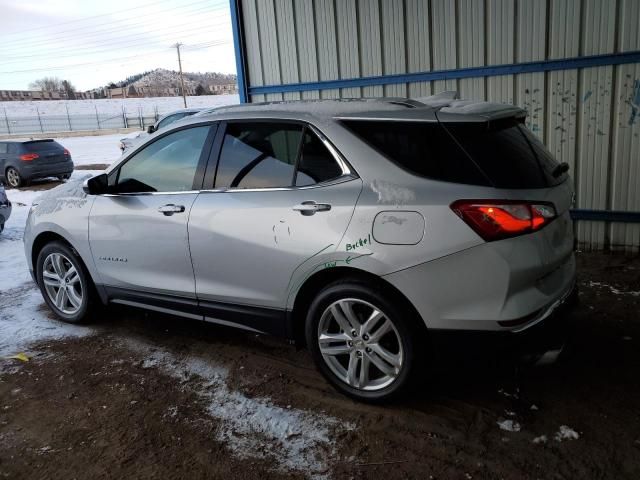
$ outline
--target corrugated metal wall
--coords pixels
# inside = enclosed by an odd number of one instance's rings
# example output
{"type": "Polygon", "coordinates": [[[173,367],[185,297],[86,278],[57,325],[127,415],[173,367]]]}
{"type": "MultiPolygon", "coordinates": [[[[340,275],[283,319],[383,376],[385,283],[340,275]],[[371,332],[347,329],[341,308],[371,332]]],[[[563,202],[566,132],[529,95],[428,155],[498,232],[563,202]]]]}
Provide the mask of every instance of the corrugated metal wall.
{"type": "MultiPolygon", "coordinates": [[[[249,94],[251,87],[388,75],[571,58],[590,55],[640,51],[640,0],[239,0],[243,25],[249,94]]],[[[528,126],[544,141],[559,160],[570,163],[576,187],[577,208],[603,210],[640,211],[640,63],[566,70],[385,85],[325,89],[249,96],[251,101],[376,96],[426,96],[446,90],[458,90],[462,97],[517,104],[529,110],[528,126]]],[[[640,244],[640,224],[580,221],[577,228],[578,237],[584,248],[622,248],[638,251],[640,244]]]]}

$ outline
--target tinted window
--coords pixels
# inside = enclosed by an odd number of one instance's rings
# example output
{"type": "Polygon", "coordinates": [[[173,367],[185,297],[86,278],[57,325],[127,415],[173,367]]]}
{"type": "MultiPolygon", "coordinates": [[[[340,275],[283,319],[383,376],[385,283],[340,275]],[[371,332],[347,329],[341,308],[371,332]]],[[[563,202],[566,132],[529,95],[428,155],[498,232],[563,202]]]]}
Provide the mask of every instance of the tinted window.
{"type": "Polygon", "coordinates": [[[7,153],[7,144],[3,143],[0,143],[0,154],[7,153]]]}
{"type": "Polygon", "coordinates": [[[228,123],[226,130],[216,176],[216,188],[259,188],[288,187],[292,185],[293,181],[294,168],[299,149],[302,132],[302,126],[294,124],[262,123],[228,123]]]}
{"type": "Polygon", "coordinates": [[[201,126],[177,131],[169,134],[152,143],[136,154],[120,168],[117,192],[130,192],[153,191],[161,192],[176,191],[186,191],[192,189],[201,153],[209,131],[210,126],[201,126]]]}
{"type": "Polygon", "coordinates": [[[414,122],[357,121],[344,121],[345,125],[366,142],[397,164],[415,174],[433,179],[452,182],[482,185],[490,184],[470,159],[468,155],[460,148],[449,134],[438,123],[414,122]]]}
{"type": "Polygon", "coordinates": [[[562,183],[566,178],[566,174],[556,178],[551,174],[558,164],[550,153],[544,146],[525,126],[512,118],[501,122],[492,122],[490,128],[483,124],[445,124],[445,128],[452,133],[471,157],[498,188],[542,188],[562,183]]]}
{"type": "Polygon", "coordinates": [[[438,180],[478,185],[486,185],[498,188],[541,188],[560,183],[566,179],[566,174],[556,179],[551,174],[558,163],[543,145],[516,119],[509,119],[491,123],[490,127],[485,123],[473,123],[445,124],[418,122],[395,122],[349,121],[345,124],[359,136],[399,165],[419,175],[438,180]]]}
{"type": "Polygon", "coordinates": [[[57,151],[61,151],[65,148],[57,142],[48,140],[42,141],[36,141],[24,142],[23,145],[25,151],[34,152],[41,152],[57,150],[57,151]]]}
{"type": "Polygon", "coordinates": [[[332,155],[317,135],[307,130],[304,136],[302,148],[296,176],[296,186],[306,186],[334,179],[342,175],[342,170],[332,155]]]}
{"type": "Polygon", "coordinates": [[[18,147],[19,145],[15,143],[8,143],[8,153],[12,154],[18,153],[19,149],[18,147]]]}
{"type": "Polygon", "coordinates": [[[178,114],[172,115],[160,121],[157,128],[158,130],[165,127],[174,122],[184,117],[185,115],[184,113],[180,113],[178,114]]]}

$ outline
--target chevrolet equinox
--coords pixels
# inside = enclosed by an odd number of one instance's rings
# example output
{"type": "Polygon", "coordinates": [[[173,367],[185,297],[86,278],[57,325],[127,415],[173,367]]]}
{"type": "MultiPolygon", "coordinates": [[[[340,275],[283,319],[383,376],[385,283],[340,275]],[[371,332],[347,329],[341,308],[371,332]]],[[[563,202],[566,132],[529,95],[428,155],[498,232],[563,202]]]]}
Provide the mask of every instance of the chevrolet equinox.
{"type": "Polygon", "coordinates": [[[335,388],[359,400],[378,401],[398,394],[422,368],[439,332],[492,333],[516,339],[558,319],[557,309],[573,296],[576,270],[569,210],[573,194],[565,163],[559,164],[525,125],[525,111],[514,106],[460,100],[446,93],[422,99],[374,99],[283,102],[220,107],[181,120],[148,138],[102,174],[84,181],[64,184],[42,196],[31,209],[24,238],[28,264],[48,306],[65,322],[88,321],[94,307],[109,303],[122,304],[294,339],[307,345],[319,370],[335,388]]]}

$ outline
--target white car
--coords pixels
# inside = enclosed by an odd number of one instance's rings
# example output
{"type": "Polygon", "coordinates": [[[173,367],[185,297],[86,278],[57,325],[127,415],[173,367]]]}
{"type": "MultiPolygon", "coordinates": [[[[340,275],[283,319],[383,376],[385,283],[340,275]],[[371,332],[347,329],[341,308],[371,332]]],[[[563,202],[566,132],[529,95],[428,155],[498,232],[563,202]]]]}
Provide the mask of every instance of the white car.
{"type": "Polygon", "coordinates": [[[172,112],[163,116],[154,124],[149,126],[146,132],[137,132],[133,135],[125,137],[120,140],[120,149],[123,153],[135,145],[141,144],[143,140],[151,134],[166,127],[176,121],[185,117],[193,115],[203,110],[202,108],[191,108],[189,109],[184,109],[172,112]]]}

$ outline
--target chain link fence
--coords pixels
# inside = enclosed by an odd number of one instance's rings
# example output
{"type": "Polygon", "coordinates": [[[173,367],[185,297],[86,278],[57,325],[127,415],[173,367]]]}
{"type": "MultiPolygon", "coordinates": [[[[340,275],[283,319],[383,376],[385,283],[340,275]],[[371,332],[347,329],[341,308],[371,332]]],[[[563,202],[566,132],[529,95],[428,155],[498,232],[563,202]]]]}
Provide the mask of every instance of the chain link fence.
{"type": "Polygon", "coordinates": [[[9,112],[5,108],[0,113],[0,135],[5,134],[11,135],[18,134],[51,133],[77,131],[90,131],[106,129],[134,128],[146,129],[146,127],[156,122],[160,116],[157,107],[150,111],[139,107],[136,112],[124,109],[119,113],[110,112],[100,112],[96,105],[94,113],[70,113],[67,108],[66,114],[44,114],[37,111],[35,115],[19,115],[9,112]]]}

